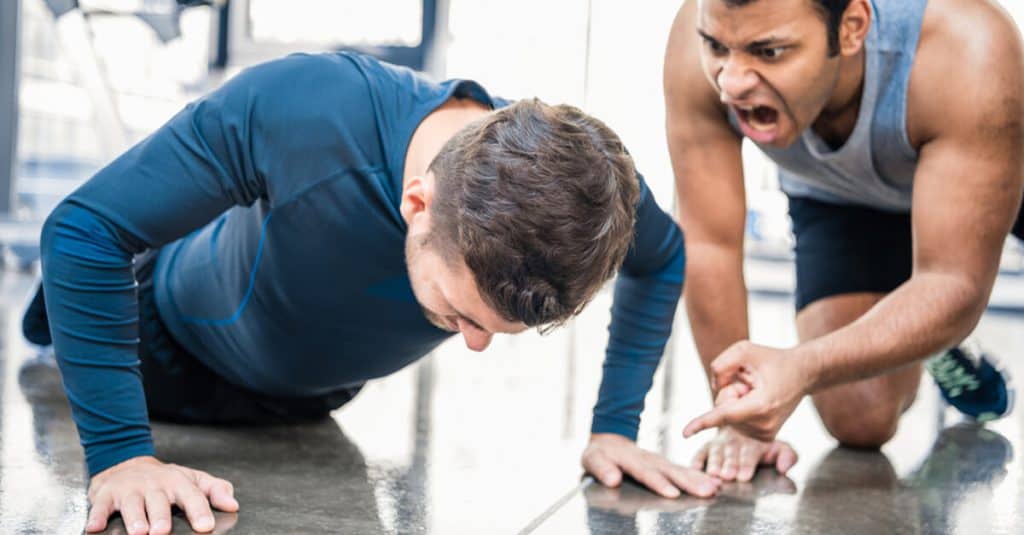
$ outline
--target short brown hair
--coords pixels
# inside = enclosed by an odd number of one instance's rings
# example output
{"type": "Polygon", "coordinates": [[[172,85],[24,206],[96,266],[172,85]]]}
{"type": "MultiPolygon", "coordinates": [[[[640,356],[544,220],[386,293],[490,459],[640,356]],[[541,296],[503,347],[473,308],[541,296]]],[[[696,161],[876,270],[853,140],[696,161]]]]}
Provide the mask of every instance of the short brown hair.
{"type": "Polygon", "coordinates": [[[569,105],[550,106],[534,99],[520,101],[468,125],[447,142],[430,166],[438,183],[431,209],[432,228],[429,240],[448,262],[460,256],[472,272],[484,300],[504,319],[532,326],[557,327],[579,312],[599,289],[618,270],[632,242],[640,185],[632,160],[617,135],[602,122],[569,105]]]}

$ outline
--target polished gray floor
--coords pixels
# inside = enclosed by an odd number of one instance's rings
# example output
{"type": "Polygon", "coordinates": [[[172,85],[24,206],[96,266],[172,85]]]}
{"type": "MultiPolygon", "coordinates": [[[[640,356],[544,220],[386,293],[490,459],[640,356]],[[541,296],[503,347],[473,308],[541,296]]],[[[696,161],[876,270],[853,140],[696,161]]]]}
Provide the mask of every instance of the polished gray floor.
{"type": "MultiPolygon", "coordinates": [[[[242,512],[217,515],[217,533],[535,533],[539,534],[784,533],[1024,533],[1024,473],[1015,451],[1023,445],[1021,412],[985,428],[964,424],[942,406],[932,385],[926,380],[897,437],[879,453],[841,449],[825,434],[810,405],[802,404],[780,434],[797,448],[802,458],[787,478],[763,469],[751,484],[728,484],[718,498],[663,500],[629,483],[618,489],[606,489],[581,476],[577,458],[586,441],[589,415],[599,380],[609,296],[604,293],[572,326],[542,338],[534,334],[499,338],[487,353],[472,354],[456,343],[447,344],[424,362],[370,385],[329,421],[309,426],[233,429],[153,425],[158,452],[163,459],[203,469],[234,482],[242,512]]],[[[81,533],[86,515],[82,454],[56,374],[19,338],[19,313],[34,279],[27,275],[0,272],[0,533],[81,533]]],[[[708,394],[682,317],[675,340],[647,401],[640,443],[685,463],[709,434],[682,440],[681,426],[708,406],[708,394]]],[[[1006,360],[1017,377],[1024,377],[1024,362],[1014,358],[1024,346],[1024,319],[991,314],[979,326],[979,337],[1006,360]]],[[[777,345],[791,344],[794,337],[789,301],[758,298],[751,307],[754,340],[777,345]]],[[[115,519],[108,532],[123,533],[123,524],[115,519]]],[[[174,533],[190,532],[179,516],[174,533]]]]}

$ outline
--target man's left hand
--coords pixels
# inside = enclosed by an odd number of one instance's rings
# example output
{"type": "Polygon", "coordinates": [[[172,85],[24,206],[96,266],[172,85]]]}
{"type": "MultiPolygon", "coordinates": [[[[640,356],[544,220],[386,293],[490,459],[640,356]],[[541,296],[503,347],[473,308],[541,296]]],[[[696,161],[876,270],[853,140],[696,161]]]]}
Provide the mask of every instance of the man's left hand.
{"type": "Polygon", "coordinates": [[[811,378],[804,363],[787,351],[754,344],[748,341],[741,341],[731,346],[711,363],[710,368],[717,391],[739,383],[745,385],[743,395],[720,397],[714,408],[691,421],[684,429],[684,436],[689,437],[704,429],[728,425],[748,436],[766,442],[772,441],[781,427],[811,386],[811,378]]]}

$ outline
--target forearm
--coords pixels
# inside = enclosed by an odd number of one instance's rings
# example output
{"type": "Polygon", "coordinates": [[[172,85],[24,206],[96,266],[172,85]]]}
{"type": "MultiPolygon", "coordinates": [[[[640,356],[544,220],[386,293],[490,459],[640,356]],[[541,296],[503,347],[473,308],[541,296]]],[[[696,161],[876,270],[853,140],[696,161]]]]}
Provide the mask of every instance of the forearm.
{"type": "Polygon", "coordinates": [[[95,474],[112,465],[137,455],[151,455],[153,450],[137,356],[138,332],[138,311],[132,265],[133,251],[143,248],[144,244],[119,233],[92,213],[65,202],[56,209],[44,227],[41,242],[43,282],[54,345],[64,384],[85,452],[90,474],[95,474]]]}
{"type": "Polygon", "coordinates": [[[687,270],[687,286],[684,296],[689,321],[697,349],[706,373],[710,376],[709,365],[722,352],[735,342],[748,339],[747,294],[742,272],[742,252],[700,244],[691,244],[687,270]]]}
{"type": "Polygon", "coordinates": [[[810,392],[838,384],[875,376],[889,370],[920,360],[957,344],[972,331],[984,310],[990,288],[979,288],[960,276],[943,273],[919,273],[880,301],[858,320],[830,334],[795,347],[795,357],[806,363],[810,381],[810,392]]]}
{"type": "Polygon", "coordinates": [[[649,390],[669,337],[682,286],[682,275],[685,258],[681,249],[660,277],[633,277],[621,274],[616,283],[607,351],[598,401],[595,407],[592,433],[611,432],[635,439],[646,394],[649,390]]]}

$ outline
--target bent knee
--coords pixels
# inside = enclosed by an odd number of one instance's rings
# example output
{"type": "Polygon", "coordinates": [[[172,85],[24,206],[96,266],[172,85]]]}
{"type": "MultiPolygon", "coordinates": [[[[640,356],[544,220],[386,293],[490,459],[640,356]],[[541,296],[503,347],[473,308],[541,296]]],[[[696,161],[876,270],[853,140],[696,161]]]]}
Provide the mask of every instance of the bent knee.
{"type": "Polygon", "coordinates": [[[849,415],[829,417],[822,413],[822,420],[829,433],[844,446],[848,447],[877,449],[892,439],[897,430],[901,411],[893,410],[891,411],[879,411],[862,415],[849,415]]]}

